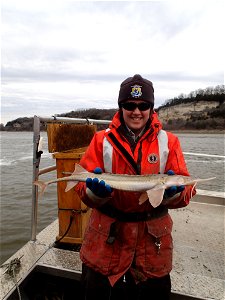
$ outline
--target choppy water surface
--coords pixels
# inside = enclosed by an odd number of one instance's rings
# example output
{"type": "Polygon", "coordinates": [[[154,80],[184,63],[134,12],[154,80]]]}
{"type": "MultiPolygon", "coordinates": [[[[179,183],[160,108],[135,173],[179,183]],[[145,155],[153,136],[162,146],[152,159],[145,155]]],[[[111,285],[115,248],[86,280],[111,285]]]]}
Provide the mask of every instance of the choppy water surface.
{"type": "MultiPolygon", "coordinates": [[[[33,137],[32,132],[1,132],[1,157],[0,161],[1,169],[1,236],[1,263],[3,262],[30,239],[31,231],[31,212],[32,202],[31,198],[32,188],[32,169],[33,137]]],[[[224,191],[224,169],[225,163],[224,158],[217,158],[192,156],[186,155],[186,161],[190,174],[204,178],[214,176],[218,178],[213,181],[198,185],[198,188],[217,191],[224,191]]],[[[183,133],[178,135],[184,152],[205,153],[205,154],[224,155],[224,150],[225,142],[223,134],[193,134],[183,133]]],[[[43,198],[39,204],[38,217],[38,232],[47,225],[57,218],[57,207],[56,186],[51,184],[48,188],[43,198]]],[[[40,169],[56,163],[47,149],[47,136],[44,131],[41,135],[44,139],[43,148],[44,152],[42,156],[40,169]]],[[[41,176],[45,180],[56,176],[55,171],[41,176]]]]}

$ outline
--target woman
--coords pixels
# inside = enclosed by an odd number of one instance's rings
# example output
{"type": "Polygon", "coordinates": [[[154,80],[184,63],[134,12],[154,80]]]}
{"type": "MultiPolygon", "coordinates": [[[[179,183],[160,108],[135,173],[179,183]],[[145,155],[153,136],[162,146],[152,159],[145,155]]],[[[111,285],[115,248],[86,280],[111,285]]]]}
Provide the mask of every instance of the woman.
{"type": "MultiPolygon", "coordinates": [[[[179,187],[173,186],[165,191],[164,199],[159,207],[153,208],[148,200],[139,205],[140,193],[113,189],[103,181],[99,182],[97,178],[93,179],[88,178],[86,182],[77,184],[76,190],[84,203],[93,208],[86,230],[80,254],[83,265],[82,276],[81,280],[85,299],[133,299],[160,299],[164,300],[169,299],[171,291],[170,272],[172,268],[172,221],[167,208],[179,208],[188,205],[190,198],[195,194],[190,187],[179,187]]],[[[128,78],[121,83],[118,100],[119,110],[115,115],[108,129],[96,133],[80,163],[87,170],[95,173],[104,172],[119,174],[156,174],[161,173],[189,175],[184,159],[178,138],[171,133],[164,131],[153,109],[154,105],[154,90],[151,82],[137,74],[128,78]]]]}

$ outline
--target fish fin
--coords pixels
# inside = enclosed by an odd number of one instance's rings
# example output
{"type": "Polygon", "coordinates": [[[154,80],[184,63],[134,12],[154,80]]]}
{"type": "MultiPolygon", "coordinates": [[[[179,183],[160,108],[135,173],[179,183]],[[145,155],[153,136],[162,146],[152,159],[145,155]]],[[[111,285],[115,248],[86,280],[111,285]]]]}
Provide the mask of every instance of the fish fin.
{"type": "Polygon", "coordinates": [[[65,187],[65,192],[67,192],[72,189],[72,188],[78,184],[78,181],[68,181],[67,184],[66,189],[65,187]]]}
{"type": "Polygon", "coordinates": [[[143,192],[140,197],[139,200],[139,205],[143,204],[147,199],[148,201],[148,194],[145,192],[143,192]]]}
{"type": "Polygon", "coordinates": [[[196,182],[192,187],[191,192],[191,197],[190,195],[191,199],[193,196],[193,192],[197,184],[196,182]]]}
{"type": "Polygon", "coordinates": [[[39,192],[39,197],[41,198],[43,195],[47,187],[47,185],[44,181],[38,180],[37,180],[32,183],[37,186],[42,190],[39,192]]]}
{"type": "Polygon", "coordinates": [[[161,187],[161,186],[157,186],[152,189],[148,190],[147,191],[147,192],[150,204],[155,208],[156,207],[160,205],[163,199],[164,194],[165,190],[166,189],[161,187]]]}
{"type": "MultiPolygon", "coordinates": [[[[87,173],[89,172],[80,165],[79,164],[75,164],[75,168],[72,174],[73,175],[79,174],[82,173],[87,173]]],[[[68,181],[67,184],[65,191],[66,192],[67,192],[72,189],[72,188],[78,184],[78,181],[68,181]]]]}
{"type": "Polygon", "coordinates": [[[75,168],[73,173],[71,174],[73,175],[83,173],[87,173],[89,172],[80,165],[79,164],[75,164],[75,168]]]}

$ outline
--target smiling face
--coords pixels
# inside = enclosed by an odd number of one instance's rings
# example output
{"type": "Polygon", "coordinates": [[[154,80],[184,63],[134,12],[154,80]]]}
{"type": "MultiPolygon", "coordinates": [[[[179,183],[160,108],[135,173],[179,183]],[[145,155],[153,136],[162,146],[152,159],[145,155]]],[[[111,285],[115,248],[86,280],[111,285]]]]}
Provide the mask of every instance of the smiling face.
{"type": "MultiPolygon", "coordinates": [[[[151,107],[145,110],[139,110],[143,108],[141,106],[140,109],[137,107],[136,107],[132,110],[126,110],[122,105],[122,111],[123,117],[125,124],[136,134],[134,135],[138,135],[145,126],[147,122],[151,116],[153,112],[153,110],[151,107]]],[[[139,105],[142,103],[147,103],[143,101],[127,101],[126,104],[131,102],[139,105]]]]}

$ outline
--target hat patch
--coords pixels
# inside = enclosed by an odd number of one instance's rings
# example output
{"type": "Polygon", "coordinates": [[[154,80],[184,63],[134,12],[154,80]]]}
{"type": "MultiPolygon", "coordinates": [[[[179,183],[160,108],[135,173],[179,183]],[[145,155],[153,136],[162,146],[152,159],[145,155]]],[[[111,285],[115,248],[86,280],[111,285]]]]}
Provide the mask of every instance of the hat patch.
{"type": "Polygon", "coordinates": [[[152,154],[149,155],[147,159],[149,163],[154,164],[158,162],[159,158],[157,154],[152,153],[152,154]]]}
{"type": "Polygon", "coordinates": [[[133,85],[135,86],[130,86],[132,87],[131,96],[135,98],[137,98],[141,97],[142,93],[141,88],[143,87],[139,85],[133,85]]]}

